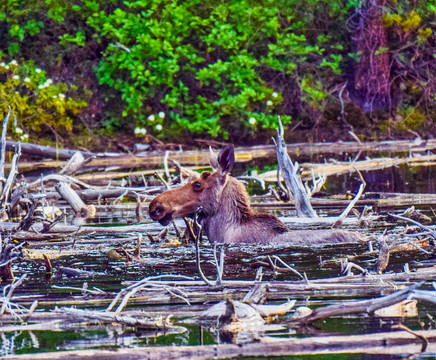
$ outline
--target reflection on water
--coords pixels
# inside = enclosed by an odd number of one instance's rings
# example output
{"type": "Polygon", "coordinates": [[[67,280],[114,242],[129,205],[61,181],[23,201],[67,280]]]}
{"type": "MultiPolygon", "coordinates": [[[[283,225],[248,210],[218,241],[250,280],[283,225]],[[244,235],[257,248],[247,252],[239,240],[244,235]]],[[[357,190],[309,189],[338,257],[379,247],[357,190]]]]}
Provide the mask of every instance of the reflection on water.
{"type": "MultiPolygon", "coordinates": [[[[172,246],[152,245],[145,239],[141,253],[141,262],[128,262],[111,259],[108,255],[108,251],[121,247],[133,254],[137,233],[110,236],[94,235],[82,239],[109,240],[103,244],[46,246],[44,250],[54,252],[52,263],[55,270],[62,266],[103,273],[104,275],[83,279],[54,276],[45,282],[45,268],[42,261],[29,258],[15,265],[13,269],[17,277],[24,273],[29,274],[27,282],[15,292],[16,296],[39,296],[42,304],[39,308],[52,309],[55,303],[44,304],[42,300],[56,300],[68,297],[79,299],[82,294],[78,291],[56,288],[52,285],[61,286],[82,287],[86,280],[89,289],[95,287],[111,293],[113,297],[124,286],[123,281],[135,281],[152,275],[173,274],[197,277],[194,246],[172,246]]],[[[101,347],[120,347],[168,345],[195,345],[220,343],[224,338],[199,326],[183,323],[186,332],[174,334],[158,332],[138,332],[122,326],[95,325],[63,331],[17,331],[1,333],[1,356],[12,354],[101,347]]],[[[265,262],[268,255],[276,255],[301,273],[305,273],[308,279],[329,278],[339,276],[341,259],[346,258],[368,269],[374,265],[374,255],[366,253],[368,249],[366,245],[346,245],[320,249],[316,248],[275,247],[269,246],[230,246],[226,250],[224,279],[253,280],[259,262],[265,262]]],[[[362,173],[367,184],[365,192],[435,193],[436,171],[434,167],[416,167],[400,166],[387,169],[362,173]]],[[[354,315],[349,317],[333,318],[318,322],[315,327],[301,329],[293,335],[289,328],[269,335],[275,336],[299,336],[334,334],[356,334],[388,331],[399,319],[384,319],[363,315],[354,315]]],[[[297,306],[319,306],[342,303],[346,306],[348,301],[381,295],[355,290],[351,292],[326,292],[312,297],[302,294],[288,294],[297,300],[297,306]]],[[[133,207],[121,204],[109,212],[98,212],[92,222],[99,224],[119,224],[134,223],[136,219],[133,207]]],[[[323,192],[334,194],[343,194],[347,191],[356,192],[360,184],[360,177],[356,173],[329,177],[323,192]]],[[[406,261],[413,268],[415,262],[430,258],[419,250],[405,253],[395,253],[386,271],[400,271],[406,261]]],[[[428,325],[427,315],[436,316],[436,308],[419,303],[419,317],[401,319],[402,323],[413,329],[420,329],[423,321],[428,325]]],[[[291,359],[372,359],[377,357],[365,354],[333,354],[335,355],[299,356],[291,359]]],[[[202,255],[204,262],[202,266],[206,276],[213,279],[215,272],[211,247],[205,244],[202,255]]],[[[263,277],[264,281],[300,281],[299,277],[292,273],[275,273],[266,269],[263,277]]],[[[251,193],[263,193],[256,184],[249,184],[251,193]]],[[[102,301],[91,305],[97,308],[105,308],[108,304],[102,301]]],[[[158,311],[159,307],[149,306],[141,307],[149,312],[158,311]]],[[[277,323],[287,322],[289,315],[275,319],[277,323]]],[[[405,358],[401,355],[392,356],[384,355],[383,359],[405,358]]],[[[432,357],[424,354],[414,359],[423,359],[432,357]]],[[[248,165],[244,164],[239,167],[240,174],[248,165]]],[[[207,304],[195,304],[204,310],[207,304]]],[[[173,305],[175,310],[187,305],[173,305]]],[[[379,233],[385,229],[371,229],[379,233]]],[[[287,359],[292,357],[275,357],[287,359]]],[[[175,236],[173,231],[169,236],[175,236]]]]}

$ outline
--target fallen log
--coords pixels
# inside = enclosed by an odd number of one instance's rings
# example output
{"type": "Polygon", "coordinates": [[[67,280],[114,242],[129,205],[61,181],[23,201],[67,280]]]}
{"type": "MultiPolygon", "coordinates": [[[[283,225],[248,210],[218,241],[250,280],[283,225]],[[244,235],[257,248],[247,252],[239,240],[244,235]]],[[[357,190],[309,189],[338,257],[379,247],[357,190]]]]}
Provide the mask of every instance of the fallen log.
{"type": "MultiPolygon", "coordinates": [[[[402,140],[375,142],[346,142],[304,143],[287,144],[287,151],[290,155],[294,156],[322,154],[348,154],[360,152],[370,152],[374,153],[389,152],[393,153],[402,152],[420,152],[436,149],[436,139],[431,139],[425,140],[419,139],[419,141],[413,140],[402,140]]],[[[149,151],[133,155],[126,155],[118,153],[96,153],[85,151],[81,151],[85,158],[90,156],[107,157],[106,159],[95,159],[88,165],[105,164],[109,166],[114,164],[114,157],[118,164],[128,163],[129,165],[143,163],[153,166],[162,164],[165,155],[165,151],[149,151]]],[[[77,150],[73,149],[62,149],[26,143],[22,143],[22,152],[43,158],[69,160],[77,150]]],[[[274,158],[276,154],[274,145],[242,147],[235,148],[236,161],[242,162],[260,158],[274,158]]],[[[193,164],[207,164],[209,160],[209,150],[189,150],[187,151],[169,151],[169,158],[176,160],[182,165],[193,164]]],[[[18,146],[18,142],[12,141],[6,141],[6,151],[14,151],[18,146]]]]}
{"type": "MultiPolygon", "coordinates": [[[[357,354],[361,353],[378,355],[385,354],[412,354],[421,353],[424,345],[421,339],[426,339],[428,343],[425,350],[429,352],[436,352],[436,330],[420,330],[413,333],[405,331],[385,332],[381,333],[356,335],[316,336],[304,338],[262,338],[259,342],[243,344],[219,344],[196,346],[162,346],[81,350],[41,353],[32,353],[32,360],[71,360],[76,359],[111,360],[120,359],[131,360],[154,359],[181,360],[223,359],[249,357],[267,357],[293,355],[344,354],[357,354]]],[[[12,355],[4,357],[5,360],[24,360],[29,358],[28,354],[22,355],[12,355]]]]}

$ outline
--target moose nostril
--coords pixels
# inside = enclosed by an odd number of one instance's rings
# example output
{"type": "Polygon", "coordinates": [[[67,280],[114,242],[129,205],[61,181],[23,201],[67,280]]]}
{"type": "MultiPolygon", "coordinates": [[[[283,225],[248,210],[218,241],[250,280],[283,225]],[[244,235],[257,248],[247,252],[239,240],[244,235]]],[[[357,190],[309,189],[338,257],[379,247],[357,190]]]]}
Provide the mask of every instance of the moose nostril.
{"type": "Polygon", "coordinates": [[[164,212],[164,207],[161,205],[159,204],[153,207],[155,208],[150,207],[150,215],[153,217],[157,217],[164,212]]]}

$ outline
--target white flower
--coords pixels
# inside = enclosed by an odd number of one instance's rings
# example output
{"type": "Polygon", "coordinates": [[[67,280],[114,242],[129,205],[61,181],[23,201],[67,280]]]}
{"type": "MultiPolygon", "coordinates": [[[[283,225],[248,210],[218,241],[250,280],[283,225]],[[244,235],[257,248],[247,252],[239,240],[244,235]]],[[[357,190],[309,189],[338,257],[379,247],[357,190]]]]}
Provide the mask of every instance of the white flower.
{"type": "Polygon", "coordinates": [[[3,62],[1,62],[0,65],[1,67],[5,67],[7,65],[3,62]]]}
{"type": "Polygon", "coordinates": [[[155,120],[155,116],[153,114],[149,116],[148,115],[148,120],[152,122],[155,120]]]}
{"type": "Polygon", "coordinates": [[[157,131],[161,131],[163,128],[161,124],[157,124],[155,127],[155,128],[157,131]]]}
{"type": "Polygon", "coordinates": [[[38,85],[38,89],[43,89],[45,86],[43,84],[39,84],[41,85],[38,85]]]}
{"type": "Polygon", "coordinates": [[[17,65],[17,61],[15,60],[13,60],[8,64],[13,65],[17,65]]]}
{"type": "Polygon", "coordinates": [[[29,139],[29,135],[28,134],[24,134],[20,136],[20,139],[23,141],[27,141],[29,139]]]}
{"type": "Polygon", "coordinates": [[[6,65],[4,66],[7,71],[9,69],[9,65],[6,65]]]}
{"type": "Polygon", "coordinates": [[[256,123],[256,119],[253,117],[252,116],[249,120],[249,122],[252,126],[253,125],[256,123]]]}
{"type": "Polygon", "coordinates": [[[37,73],[41,73],[41,69],[40,68],[36,68],[35,71],[37,73]]]}
{"type": "Polygon", "coordinates": [[[53,83],[52,79],[47,79],[46,84],[50,85],[51,84],[53,83]]]}
{"type": "Polygon", "coordinates": [[[147,132],[145,128],[141,128],[137,127],[134,130],[134,134],[137,136],[142,136],[140,135],[144,136],[146,133],[147,132]]]}
{"type": "Polygon", "coordinates": [[[28,77],[27,76],[24,80],[24,82],[30,82],[30,78],[28,77]]]}
{"type": "Polygon", "coordinates": [[[18,75],[14,75],[12,78],[16,80],[19,80],[19,76],[18,75]]]}
{"type": "Polygon", "coordinates": [[[62,93],[61,93],[58,95],[61,100],[65,99],[65,95],[62,93]]]}
{"type": "Polygon", "coordinates": [[[17,127],[15,129],[15,133],[18,134],[22,134],[23,132],[23,130],[21,128],[17,127]]]}
{"type": "Polygon", "coordinates": [[[274,98],[277,98],[278,96],[279,95],[275,92],[274,92],[270,95],[274,98]]]}
{"type": "Polygon", "coordinates": [[[158,113],[159,118],[164,119],[165,117],[165,113],[162,111],[158,113]]]}
{"type": "Polygon", "coordinates": [[[271,100],[268,100],[266,103],[267,106],[272,106],[273,104],[271,100]]]}

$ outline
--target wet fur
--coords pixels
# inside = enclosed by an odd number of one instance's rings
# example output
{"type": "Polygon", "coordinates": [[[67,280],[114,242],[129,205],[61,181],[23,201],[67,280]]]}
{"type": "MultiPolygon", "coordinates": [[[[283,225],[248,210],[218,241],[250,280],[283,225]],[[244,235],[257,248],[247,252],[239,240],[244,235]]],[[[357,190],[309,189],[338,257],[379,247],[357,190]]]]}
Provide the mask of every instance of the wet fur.
{"type": "Polygon", "coordinates": [[[214,214],[211,214],[204,220],[203,225],[206,233],[211,242],[228,243],[238,244],[243,243],[266,244],[273,244],[273,243],[305,246],[331,244],[346,243],[352,243],[363,239],[359,233],[353,233],[348,231],[324,229],[322,230],[291,230],[280,220],[276,216],[266,213],[255,213],[251,207],[248,196],[243,185],[235,178],[230,177],[223,191],[220,203],[220,211],[214,214]]]}
{"type": "Polygon", "coordinates": [[[150,203],[149,210],[152,219],[166,225],[174,218],[193,216],[197,208],[201,206],[206,214],[202,224],[205,232],[211,242],[237,244],[241,243],[258,244],[283,243],[291,245],[307,246],[328,244],[349,243],[364,240],[362,234],[339,230],[291,230],[275,216],[271,214],[254,212],[251,207],[248,195],[243,184],[229,175],[234,163],[234,152],[233,145],[227,145],[217,157],[212,154],[211,165],[217,170],[213,172],[205,171],[191,182],[177,189],[167,191],[157,197],[150,203]]]}

